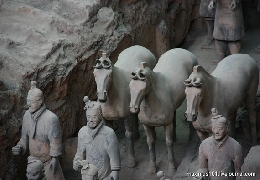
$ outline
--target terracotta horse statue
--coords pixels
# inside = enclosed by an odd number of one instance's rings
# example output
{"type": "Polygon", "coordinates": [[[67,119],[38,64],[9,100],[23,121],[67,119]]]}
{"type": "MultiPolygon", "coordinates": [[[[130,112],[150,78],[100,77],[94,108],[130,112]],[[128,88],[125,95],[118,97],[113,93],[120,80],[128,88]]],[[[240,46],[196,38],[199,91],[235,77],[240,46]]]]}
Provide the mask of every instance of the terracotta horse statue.
{"type": "Polygon", "coordinates": [[[219,112],[230,121],[229,131],[231,136],[235,137],[235,124],[237,109],[241,106],[244,101],[248,111],[251,129],[252,142],[253,146],[257,144],[256,124],[255,99],[259,81],[259,72],[258,67],[254,59],[252,59],[249,55],[243,54],[233,54],[223,59],[218,65],[211,75],[201,66],[195,66],[191,74],[188,79],[183,82],[186,86],[185,90],[187,101],[187,110],[185,114],[187,120],[192,122],[201,140],[206,139],[212,131],[211,119],[212,117],[211,110],[213,107],[218,109],[219,112]]]}
{"type": "MultiPolygon", "coordinates": [[[[96,61],[94,68],[94,75],[97,86],[97,93],[98,99],[101,103],[103,115],[104,119],[108,122],[112,122],[115,120],[125,119],[125,127],[126,131],[125,134],[128,140],[128,167],[134,167],[136,163],[135,160],[134,150],[133,135],[133,122],[136,121],[138,125],[138,120],[137,115],[130,113],[129,107],[130,101],[130,94],[128,86],[131,79],[128,75],[139,66],[140,62],[147,62],[152,69],[156,63],[156,58],[149,50],[144,47],[136,45],[128,48],[123,51],[119,54],[117,62],[113,65],[109,59],[105,55],[96,61]]],[[[137,127],[136,127],[138,132],[138,126],[137,127]]]]}
{"type": "Polygon", "coordinates": [[[174,174],[176,166],[174,162],[173,145],[173,136],[176,122],[175,111],[182,103],[185,98],[185,92],[184,94],[185,87],[182,82],[187,79],[194,66],[198,64],[195,56],[188,51],[180,48],[176,48],[168,51],[160,57],[157,64],[153,70],[145,63],[141,63],[139,68],[130,74],[132,79],[129,85],[131,96],[130,110],[133,114],[139,112],[138,116],[140,121],[143,125],[147,138],[147,144],[148,142],[150,156],[149,173],[155,173],[156,171],[155,137],[155,127],[162,126],[164,127],[166,136],[166,144],[168,152],[169,167],[168,172],[169,175],[174,174]]]}

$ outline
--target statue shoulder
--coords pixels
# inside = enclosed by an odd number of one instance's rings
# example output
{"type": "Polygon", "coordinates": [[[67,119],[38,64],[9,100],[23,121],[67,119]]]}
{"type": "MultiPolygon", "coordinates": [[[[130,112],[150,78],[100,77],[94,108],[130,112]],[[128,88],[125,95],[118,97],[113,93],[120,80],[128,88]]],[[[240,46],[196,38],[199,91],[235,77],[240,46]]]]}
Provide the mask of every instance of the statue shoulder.
{"type": "Polygon", "coordinates": [[[59,122],[59,119],[56,114],[55,114],[51,111],[47,109],[43,112],[44,118],[45,118],[52,122],[59,122]]]}
{"type": "Polygon", "coordinates": [[[102,130],[102,134],[103,132],[104,134],[108,140],[110,140],[116,138],[116,135],[113,129],[109,127],[105,126],[103,126],[102,130]]]}
{"type": "Polygon", "coordinates": [[[231,145],[232,144],[235,149],[240,148],[242,149],[242,147],[239,143],[238,141],[237,141],[233,138],[229,136],[228,138],[228,142],[227,143],[231,145]]]}
{"type": "Polygon", "coordinates": [[[87,133],[88,129],[87,126],[83,126],[79,131],[78,133],[78,137],[83,135],[87,133]]]}
{"type": "Polygon", "coordinates": [[[211,136],[202,141],[200,146],[202,147],[209,146],[213,143],[213,137],[211,136]]]}

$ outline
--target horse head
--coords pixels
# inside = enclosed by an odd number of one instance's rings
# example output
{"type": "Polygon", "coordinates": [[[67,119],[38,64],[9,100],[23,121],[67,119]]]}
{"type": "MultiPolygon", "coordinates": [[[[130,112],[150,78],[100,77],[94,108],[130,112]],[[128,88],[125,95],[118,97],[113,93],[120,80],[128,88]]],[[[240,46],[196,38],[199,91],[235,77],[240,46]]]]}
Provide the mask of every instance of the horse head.
{"type": "Polygon", "coordinates": [[[188,122],[189,121],[195,121],[197,120],[198,110],[200,104],[202,100],[203,96],[202,80],[200,76],[197,75],[199,74],[193,73],[192,73],[187,80],[183,81],[186,86],[185,92],[187,101],[187,109],[185,113],[184,114],[188,122]]]}
{"type": "Polygon", "coordinates": [[[136,71],[132,72],[130,76],[132,79],[129,85],[131,97],[130,106],[130,111],[133,113],[139,113],[140,109],[140,105],[144,98],[148,93],[150,89],[151,85],[151,80],[150,75],[151,77],[151,71],[147,63],[141,61],[140,66],[136,71]]]}
{"type": "Polygon", "coordinates": [[[108,57],[107,59],[106,53],[103,53],[101,58],[96,60],[94,67],[94,72],[93,72],[97,86],[97,92],[98,100],[101,101],[105,101],[107,100],[108,90],[111,84],[112,80],[112,63],[108,57]]]}

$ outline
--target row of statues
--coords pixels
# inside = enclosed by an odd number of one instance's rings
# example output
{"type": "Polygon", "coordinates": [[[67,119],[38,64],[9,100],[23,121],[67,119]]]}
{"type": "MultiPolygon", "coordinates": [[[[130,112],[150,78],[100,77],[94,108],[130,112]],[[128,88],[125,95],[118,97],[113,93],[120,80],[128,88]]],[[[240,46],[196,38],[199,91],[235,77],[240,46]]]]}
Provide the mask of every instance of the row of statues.
{"type": "MultiPolygon", "coordinates": [[[[170,50],[163,54],[155,66],[155,58],[149,50],[140,46],[133,46],[121,52],[116,66],[113,65],[105,53],[96,61],[94,72],[95,80],[98,81],[97,88],[99,101],[92,101],[86,96],[83,100],[85,105],[87,125],[81,128],[78,134],[78,145],[73,164],[73,169],[80,171],[84,180],[100,179],[119,179],[119,172],[121,167],[119,146],[117,138],[113,129],[105,125],[106,121],[122,118],[136,114],[143,125],[147,137],[150,159],[148,171],[152,173],[156,173],[155,134],[155,127],[161,126],[165,128],[166,143],[169,164],[167,174],[172,177],[176,170],[174,157],[173,142],[176,134],[176,110],[187,97],[187,104],[186,119],[191,121],[202,141],[199,151],[200,171],[206,173],[213,170],[227,172],[232,171],[230,162],[234,161],[236,173],[240,170],[243,161],[242,148],[236,141],[228,136],[229,131],[234,138],[234,119],[236,110],[244,101],[248,108],[252,132],[251,136],[253,145],[257,143],[255,110],[254,112],[254,101],[259,79],[259,71],[256,63],[250,56],[242,54],[230,55],[221,61],[214,72],[210,74],[201,66],[199,66],[196,57],[189,51],[178,48],[170,50]],[[125,66],[131,64],[131,58],[124,58],[133,54],[137,51],[134,61],[135,65],[129,66],[127,71],[132,71],[128,75],[123,77],[125,66]],[[111,88],[122,91],[122,94],[111,93],[111,88]],[[117,102],[119,106],[114,107],[114,98],[123,97],[117,102]],[[218,115],[217,110],[211,111],[212,106],[217,108],[223,116],[218,115]],[[209,138],[209,133],[214,134],[209,138]],[[218,157],[218,162],[213,158],[218,157]],[[224,162],[225,166],[219,166],[224,162]],[[121,81],[119,75],[123,76],[121,81]],[[221,149],[228,149],[227,152],[221,149]]],[[[31,88],[28,93],[27,102],[29,109],[24,113],[21,139],[12,149],[13,155],[20,155],[29,150],[30,154],[28,158],[27,179],[44,179],[51,180],[64,178],[58,157],[62,154],[62,134],[60,124],[57,116],[46,108],[43,97],[43,92],[36,87],[36,81],[31,81],[31,88]]],[[[135,159],[133,139],[133,119],[125,120],[126,130],[129,146],[128,166],[135,167],[135,159]]],[[[157,177],[165,178],[164,174],[160,172],[157,177]]]]}

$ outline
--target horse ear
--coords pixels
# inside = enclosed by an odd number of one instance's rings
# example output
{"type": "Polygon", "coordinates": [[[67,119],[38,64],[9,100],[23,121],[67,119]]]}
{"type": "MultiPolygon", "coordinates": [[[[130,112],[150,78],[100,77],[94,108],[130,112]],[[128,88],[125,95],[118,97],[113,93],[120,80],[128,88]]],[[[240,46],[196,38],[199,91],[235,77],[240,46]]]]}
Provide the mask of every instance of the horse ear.
{"type": "Polygon", "coordinates": [[[210,76],[210,74],[200,65],[195,66],[193,67],[193,71],[194,73],[203,72],[208,76],[210,76]]]}
{"type": "Polygon", "coordinates": [[[149,67],[149,64],[146,62],[141,62],[140,65],[139,65],[141,70],[143,70],[147,67],[149,67]]]}

